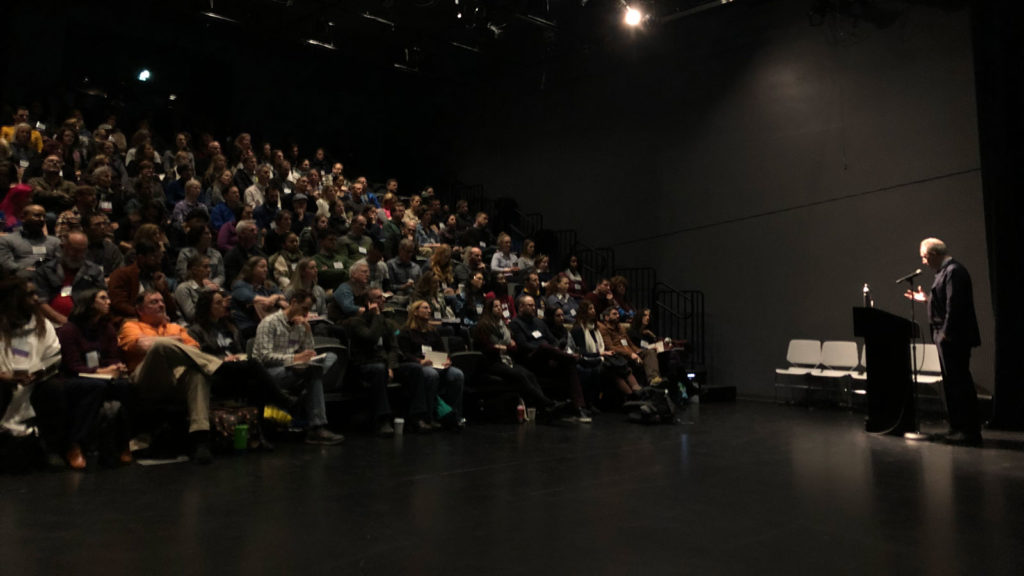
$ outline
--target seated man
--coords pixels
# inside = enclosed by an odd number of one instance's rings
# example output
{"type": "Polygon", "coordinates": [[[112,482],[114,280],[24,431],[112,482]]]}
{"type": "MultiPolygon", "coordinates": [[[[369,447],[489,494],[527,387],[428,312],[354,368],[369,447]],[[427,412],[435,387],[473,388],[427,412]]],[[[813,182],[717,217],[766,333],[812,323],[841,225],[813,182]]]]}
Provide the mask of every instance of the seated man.
{"type": "Polygon", "coordinates": [[[387,262],[392,288],[399,298],[397,302],[407,302],[414,287],[422,273],[420,266],[413,259],[416,252],[416,246],[413,240],[405,238],[398,243],[398,255],[387,262]]]}
{"type": "Polygon", "coordinates": [[[366,217],[359,215],[353,219],[348,234],[341,238],[338,246],[338,250],[346,266],[349,267],[358,260],[365,258],[372,244],[372,238],[365,234],[367,224],[366,217]]]}
{"type": "Polygon", "coordinates": [[[366,309],[356,304],[356,299],[362,297],[366,294],[369,287],[370,272],[368,264],[364,259],[353,264],[349,271],[349,280],[343,283],[334,290],[332,294],[334,305],[330,307],[331,313],[331,320],[335,322],[342,322],[347,319],[363,313],[366,309]]]}
{"type": "Polygon", "coordinates": [[[604,311],[612,305],[614,299],[614,295],[611,290],[610,280],[606,278],[601,278],[594,290],[584,296],[584,299],[589,301],[594,305],[596,313],[600,316],[604,311]]]}
{"type": "Polygon", "coordinates": [[[467,285],[475,273],[482,273],[485,279],[490,275],[487,267],[483,260],[483,254],[481,249],[477,246],[470,246],[464,252],[464,260],[455,266],[453,273],[456,285],[467,285]]]}
{"type": "Polygon", "coordinates": [[[318,236],[318,251],[313,257],[318,269],[318,284],[326,289],[335,289],[348,278],[347,267],[343,259],[336,249],[337,231],[329,227],[318,236]]]}
{"type": "Polygon", "coordinates": [[[294,393],[304,389],[306,394],[306,416],[309,426],[305,440],[308,444],[334,445],[342,442],[344,437],[325,428],[327,422],[323,379],[336,361],[336,355],[328,352],[321,361],[310,362],[317,355],[313,348],[313,336],[307,318],[313,303],[311,294],[303,290],[296,290],[290,296],[287,307],[264,318],[257,327],[253,349],[253,355],[267,370],[283,389],[294,393]]]}
{"type": "Polygon", "coordinates": [[[603,340],[605,349],[614,352],[639,366],[643,366],[648,384],[653,386],[662,382],[656,350],[652,348],[642,349],[631,341],[628,337],[624,326],[620,325],[620,315],[618,309],[614,307],[608,307],[601,313],[598,328],[603,340]]]}
{"type": "MultiPolygon", "coordinates": [[[[365,312],[346,321],[344,326],[350,342],[350,365],[358,374],[363,386],[369,393],[375,434],[384,437],[393,436],[395,432],[392,426],[392,413],[387,393],[387,383],[395,378],[395,371],[399,371],[409,397],[414,398],[423,396],[423,371],[417,363],[399,364],[395,328],[381,313],[382,293],[379,288],[370,288],[365,297],[365,312]]],[[[410,431],[429,431],[429,425],[425,428],[417,422],[410,422],[410,431]]]]}
{"type": "Polygon", "coordinates": [[[88,239],[87,259],[102,267],[105,276],[109,277],[116,269],[122,266],[124,258],[122,253],[115,243],[106,235],[110,222],[108,216],[100,211],[89,216],[83,224],[85,224],[85,232],[88,239]]]}
{"type": "MultiPolygon", "coordinates": [[[[551,332],[546,323],[537,318],[534,298],[525,294],[516,299],[517,316],[509,323],[509,330],[516,344],[517,360],[539,377],[548,380],[549,384],[559,383],[563,386],[561,397],[570,396],[576,407],[576,419],[580,422],[588,423],[592,420],[584,411],[585,402],[576,365],[576,357],[560,350],[557,340],[551,332]]],[[[556,398],[552,392],[546,391],[549,397],[556,398]]]]}
{"type": "Polygon", "coordinates": [[[6,235],[0,235],[0,269],[7,277],[16,275],[25,279],[32,279],[37,268],[44,260],[55,257],[60,247],[60,242],[55,236],[48,236],[45,232],[45,209],[37,204],[28,204],[22,211],[21,218],[22,228],[6,235]]]}
{"type": "Polygon", "coordinates": [[[110,313],[115,323],[134,315],[136,310],[135,300],[142,291],[156,291],[162,293],[164,305],[170,316],[175,317],[177,312],[167,278],[161,270],[164,252],[160,245],[142,238],[134,244],[137,259],[133,264],[114,270],[109,279],[109,294],[111,301],[110,313]]]}
{"type": "Polygon", "coordinates": [[[65,324],[73,307],[72,295],[89,289],[106,290],[106,283],[102,269],[99,265],[87,260],[88,239],[82,231],[69,232],[62,244],[62,253],[60,257],[52,259],[44,263],[36,270],[35,280],[40,302],[40,309],[45,317],[57,326],[65,324]]]}
{"type": "Polygon", "coordinates": [[[163,403],[184,393],[188,415],[188,429],[192,447],[192,459],[199,464],[209,464],[213,459],[208,447],[210,423],[209,414],[210,378],[222,364],[221,360],[200,351],[197,343],[182,326],[169,322],[163,296],[159,291],[146,289],[136,300],[136,318],[125,321],[118,334],[118,345],[124,352],[125,362],[139,391],[140,400],[145,404],[163,403]]]}

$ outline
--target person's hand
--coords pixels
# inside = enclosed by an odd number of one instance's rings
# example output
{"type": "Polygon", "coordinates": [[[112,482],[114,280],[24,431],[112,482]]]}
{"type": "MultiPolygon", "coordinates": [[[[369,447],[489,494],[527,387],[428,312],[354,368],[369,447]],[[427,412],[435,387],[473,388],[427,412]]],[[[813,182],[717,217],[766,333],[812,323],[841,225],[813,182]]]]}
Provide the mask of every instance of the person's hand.
{"type": "Polygon", "coordinates": [[[442,368],[445,369],[449,368],[452,364],[450,359],[446,359],[446,360],[444,363],[442,368]]]}
{"type": "Polygon", "coordinates": [[[213,290],[219,290],[220,287],[214,282],[209,279],[204,279],[203,283],[205,288],[206,288],[213,290]]]}
{"type": "Polygon", "coordinates": [[[420,364],[423,366],[433,366],[432,361],[426,358],[424,358],[420,360],[420,364]]]}
{"type": "Polygon", "coordinates": [[[32,376],[27,372],[21,371],[23,372],[0,372],[0,385],[11,388],[12,389],[18,385],[25,385],[31,382],[32,376]]]}
{"type": "Polygon", "coordinates": [[[380,306],[379,302],[371,302],[366,305],[365,312],[372,314],[380,314],[380,306]]]}
{"type": "Polygon", "coordinates": [[[640,364],[641,360],[639,356],[639,355],[635,353],[631,353],[630,356],[631,360],[640,364]]]}
{"type": "Polygon", "coordinates": [[[394,374],[392,369],[390,367],[388,370],[388,377],[389,381],[394,379],[394,374]]]}
{"type": "Polygon", "coordinates": [[[601,354],[602,356],[606,356],[609,357],[614,355],[615,353],[609,350],[604,350],[601,354]]]}
{"type": "Polygon", "coordinates": [[[905,298],[913,300],[919,302],[926,302],[927,296],[924,292],[921,286],[919,285],[916,291],[907,290],[904,294],[905,298]]]}
{"type": "Polygon", "coordinates": [[[233,362],[240,361],[241,359],[241,355],[231,354],[224,358],[225,363],[226,362],[233,362]]]}
{"type": "Polygon", "coordinates": [[[96,371],[97,374],[101,374],[118,375],[121,371],[121,367],[124,365],[117,364],[97,368],[96,371]]]}
{"type": "Polygon", "coordinates": [[[303,364],[309,362],[316,354],[315,350],[307,350],[298,352],[293,355],[293,364],[303,364]]]}

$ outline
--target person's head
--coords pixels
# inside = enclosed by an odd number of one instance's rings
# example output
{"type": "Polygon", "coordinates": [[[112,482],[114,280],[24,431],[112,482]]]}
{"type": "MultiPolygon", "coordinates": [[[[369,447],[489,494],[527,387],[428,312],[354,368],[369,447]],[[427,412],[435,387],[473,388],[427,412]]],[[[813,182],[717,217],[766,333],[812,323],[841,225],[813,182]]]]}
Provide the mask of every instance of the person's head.
{"type": "Polygon", "coordinates": [[[507,233],[501,232],[497,239],[497,247],[499,251],[505,254],[509,253],[511,249],[511,237],[507,233]]]}
{"type": "Polygon", "coordinates": [[[195,314],[196,322],[202,325],[211,325],[216,323],[229,316],[229,297],[224,292],[216,290],[204,290],[199,293],[195,308],[195,314]]]}
{"type": "Polygon", "coordinates": [[[304,194],[299,193],[294,195],[292,199],[292,207],[296,213],[304,214],[306,212],[308,201],[308,197],[304,194]]]}
{"type": "Polygon", "coordinates": [[[578,258],[575,254],[569,257],[568,267],[570,270],[575,271],[578,269],[578,258]]]}
{"type": "Polygon", "coordinates": [[[46,328],[39,306],[40,302],[38,292],[35,284],[20,277],[12,276],[0,280],[0,338],[5,344],[10,343],[14,331],[30,322],[34,316],[36,320],[36,335],[44,336],[46,328]]]}
{"type": "Polygon", "coordinates": [[[266,259],[261,256],[252,256],[247,259],[240,272],[239,277],[244,281],[254,286],[261,286],[266,282],[267,278],[268,268],[266,259]]]}
{"type": "Polygon", "coordinates": [[[619,275],[613,277],[608,281],[611,292],[618,298],[621,299],[625,297],[629,285],[628,280],[623,276],[619,275]]]}
{"type": "Polygon", "coordinates": [[[398,249],[398,257],[401,262],[410,262],[416,251],[416,246],[414,241],[408,238],[404,238],[399,242],[398,249]]]}
{"type": "Polygon", "coordinates": [[[384,300],[382,289],[379,287],[371,287],[366,294],[367,310],[370,310],[379,312],[384,300]]]}
{"type": "Polygon", "coordinates": [[[91,244],[101,244],[106,237],[108,218],[104,213],[94,213],[86,218],[84,225],[84,230],[91,244]]]}
{"type": "Polygon", "coordinates": [[[369,265],[365,261],[361,260],[353,264],[350,268],[349,272],[350,282],[356,285],[363,286],[367,285],[369,283],[370,273],[369,265]]]}
{"type": "Polygon", "coordinates": [[[408,314],[404,327],[408,329],[420,331],[428,330],[430,320],[432,317],[432,311],[428,302],[416,299],[408,307],[408,314]]]}
{"type": "Polygon", "coordinates": [[[476,272],[472,274],[469,280],[470,286],[476,291],[480,291],[483,287],[485,282],[485,278],[483,272],[476,272]]]}
{"type": "Polygon", "coordinates": [[[300,244],[298,235],[290,231],[286,236],[283,245],[286,252],[294,253],[299,251],[299,244],[300,244]]]}
{"type": "Polygon", "coordinates": [[[220,142],[215,140],[211,140],[207,145],[207,152],[210,157],[218,155],[222,155],[222,148],[220,142]]]}
{"type": "Polygon", "coordinates": [[[477,212],[474,223],[475,227],[480,228],[484,228],[488,225],[489,221],[488,215],[484,212],[477,212]]]}
{"type": "Polygon", "coordinates": [[[433,298],[437,296],[440,286],[438,277],[434,274],[432,270],[427,269],[422,272],[415,286],[415,292],[425,298],[433,298]]]}
{"type": "MultiPolygon", "coordinates": [[[[231,185],[223,193],[224,200],[228,206],[237,206],[241,201],[239,188],[237,186],[231,185]]],[[[226,172],[229,176],[229,182],[230,180],[230,172],[226,172]]]]}
{"type": "Polygon", "coordinates": [[[162,295],[159,291],[153,290],[146,290],[137,297],[135,306],[138,319],[144,323],[155,326],[161,325],[165,323],[169,320],[166,313],[166,304],[162,295]]]}
{"type": "Polygon", "coordinates": [[[42,164],[42,171],[45,176],[59,175],[63,167],[63,163],[60,157],[54,153],[45,157],[42,164]]]}
{"type": "Polygon", "coordinates": [[[538,272],[545,273],[549,271],[550,259],[548,255],[542,254],[536,257],[535,263],[535,267],[538,272]]]}
{"type": "Polygon", "coordinates": [[[549,282],[548,287],[549,293],[563,295],[567,293],[570,285],[570,281],[567,275],[563,273],[559,273],[553,281],[549,282]]]}
{"type": "Polygon", "coordinates": [[[564,312],[562,308],[556,308],[545,316],[545,320],[552,326],[561,326],[565,324],[565,316],[564,312]]]}
{"type": "Polygon", "coordinates": [[[264,165],[259,166],[256,172],[257,179],[260,184],[265,186],[269,183],[272,175],[271,168],[269,165],[264,164],[264,165]]]}
{"type": "Polygon", "coordinates": [[[294,323],[308,316],[312,308],[313,302],[313,298],[311,293],[303,289],[293,291],[288,301],[288,307],[284,313],[289,322],[294,323]]]}
{"type": "Polygon", "coordinates": [[[934,271],[938,271],[941,267],[948,254],[948,249],[945,243],[941,240],[937,238],[927,238],[920,243],[920,255],[923,263],[934,271]]]}
{"type": "Polygon", "coordinates": [[[536,306],[533,297],[522,293],[516,300],[516,310],[518,315],[527,318],[533,318],[536,314],[536,306]]]}
{"type": "Polygon", "coordinates": [[[389,178],[386,182],[386,191],[393,194],[397,194],[398,187],[398,183],[397,179],[393,178],[389,178]]]}
{"type": "Polygon", "coordinates": [[[322,254],[332,254],[336,251],[337,232],[334,228],[328,227],[318,236],[319,244],[319,249],[322,254]]]}
{"type": "Polygon", "coordinates": [[[278,205],[281,192],[281,186],[280,182],[273,181],[268,185],[264,194],[264,204],[268,206],[275,207],[278,205]]]}
{"type": "Polygon", "coordinates": [[[577,315],[578,320],[581,322],[593,323],[596,319],[596,309],[593,303],[588,300],[580,300],[577,315]]]}
{"type": "Polygon", "coordinates": [[[522,252],[522,256],[532,257],[534,254],[536,245],[534,241],[528,238],[524,242],[522,252]]]}
{"type": "Polygon", "coordinates": [[[524,289],[528,290],[532,293],[538,293],[540,286],[540,282],[538,274],[535,272],[531,272],[526,275],[524,283],[524,289]]]}
{"type": "Polygon", "coordinates": [[[60,140],[65,150],[69,150],[76,146],[78,139],[77,131],[69,127],[60,129],[60,140]]]}
{"type": "Polygon", "coordinates": [[[62,243],[62,252],[61,261],[64,267],[71,270],[77,270],[85,264],[88,247],[88,238],[84,232],[80,231],[73,231],[68,233],[62,243]]]}
{"type": "Polygon", "coordinates": [[[292,213],[287,210],[280,210],[275,216],[275,223],[279,234],[284,233],[290,230],[292,223],[292,213]]]}
{"type": "Polygon", "coordinates": [[[352,183],[349,187],[349,191],[354,198],[358,199],[362,197],[364,189],[362,182],[357,181],[352,183]]]}
{"type": "Polygon", "coordinates": [[[610,281],[606,278],[601,278],[594,290],[597,294],[601,295],[605,295],[611,292],[611,286],[610,281]]]}
{"type": "Polygon", "coordinates": [[[193,203],[197,202],[201,193],[202,189],[201,183],[192,177],[185,182],[185,198],[189,203],[193,203]]]}
{"type": "Polygon", "coordinates": [[[311,290],[313,286],[317,284],[318,276],[318,271],[316,261],[311,258],[302,258],[297,264],[291,278],[291,284],[304,289],[311,290]]]}
{"type": "Polygon", "coordinates": [[[93,186],[81,185],[75,188],[74,196],[76,206],[80,213],[87,214],[93,211],[96,206],[96,190],[93,186]]]}
{"type": "Polygon", "coordinates": [[[256,221],[249,219],[242,219],[236,225],[237,243],[244,248],[250,248],[256,245],[258,236],[258,227],[256,221]]]}
{"type": "Polygon", "coordinates": [[[208,226],[202,225],[190,227],[186,234],[186,243],[187,245],[204,251],[209,248],[212,243],[212,234],[208,226]]]}
{"type": "Polygon", "coordinates": [[[639,324],[641,328],[646,328],[650,325],[651,317],[651,310],[648,308],[643,308],[637,316],[639,320],[639,324]]]}
{"type": "Polygon", "coordinates": [[[20,146],[25,147],[29,145],[31,140],[31,132],[32,130],[30,125],[26,123],[19,123],[15,125],[15,132],[13,140],[16,143],[20,146]]]}
{"type": "Polygon", "coordinates": [[[94,185],[104,189],[110,188],[112,184],[113,174],[112,170],[109,166],[103,165],[96,168],[92,173],[92,178],[94,185]]]}
{"type": "Polygon", "coordinates": [[[361,215],[356,216],[352,223],[350,231],[350,235],[356,238],[360,237],[364,234],[366,227],[367,223],[366,218],[361,215]]]}
{"type": "Polygon", "coordinates": [[[421,207],[422,203],[422,198],[418,195],[413,195],[410,199],[409,207],[414,213],[421,207]]]}
{"type": "Polygon", "coordinates": [[[403,220],[406,209],[404,203],[400,201],[396,201],[391,209],[391,217],[392,221],[400,222],[403,220]]]}
{"type": "Polygon", "coordinates": [[[343,174],[344,167],[342,163],[337,162],[333,164],[331,171],[333,178],[337,178],[343,174]]]}
{"type": "Polygon", "coordinates": [[[152,273],[160,270],[164,254],[164,251],[160,244],[155,241],[146,239],[139,239],[134,242],[134,246],[136,254],[136,261],[141,271],[152,273]]]}
{"type": "Polygon", "coordinates": [[[620,318],[620,314],[617,308],[613,306],[610,306],[600,313],[600,320],[605,323],[616,327],[619,323],[620,318]]]}
{"type": "Polygon", "coordinates": [[[197,254],[188,260],[187,271],[189,279],[193,280],[202,285],[205,280],[209,279],[210,275],[210,260],[208,256],[201,254],[197,254]]]}
{"type": "Polygon", "coordinates": [[[294,184],[293,189],[296,194],[304,194],[308,192],[310,188],[310,182],[308,176],[304,174],[298,178],[296,180],[294,184]]]}
{"type": "Polygon", "coordinates": [[[28,107],[24,106],[16,106],[12,117],[15,124],[25,123],[27,124],[29,122],[30,114],[28,107]]]}
{"type": "Polygon", "coordinates": [[[89,288],[73,294],[73,307],[68,317],[70,321],[81,326],[86,326],[109,314],[110,306],[110,299],[106,290],[89,288]]]}
{"type": "Polygon", "coordinates": [[[432,266],[442,269],[449,267],[451,263],[451,247],[446,244],[442,244],[435,249],[431,255],[431,262],[432,266]]]}
{"type": "Polygon", "coordinates": [[[243,157],[242,164],[245,171],[250,174],[254,174],[257,166],[257,160],[255,155],[251,154],[247,154],[243,157]]]}

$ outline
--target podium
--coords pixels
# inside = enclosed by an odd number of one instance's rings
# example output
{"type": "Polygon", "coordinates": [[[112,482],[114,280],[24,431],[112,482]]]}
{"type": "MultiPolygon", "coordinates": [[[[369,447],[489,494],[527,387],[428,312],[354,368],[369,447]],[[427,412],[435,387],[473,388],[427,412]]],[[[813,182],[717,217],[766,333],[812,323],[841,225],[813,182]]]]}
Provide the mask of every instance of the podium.
{"type": "Polygon", "coordinates": [[[920,330],[918,325],[904,318],[876,308],[853,307],[854,335],[864,338],[866,348],[865,357],[867,372],[867,394],[868,414],[865,427],[868,432],[898,435],[916,431],[916,409],[913,385],[910,345],[912,339],[920,336],[920,330]]]}

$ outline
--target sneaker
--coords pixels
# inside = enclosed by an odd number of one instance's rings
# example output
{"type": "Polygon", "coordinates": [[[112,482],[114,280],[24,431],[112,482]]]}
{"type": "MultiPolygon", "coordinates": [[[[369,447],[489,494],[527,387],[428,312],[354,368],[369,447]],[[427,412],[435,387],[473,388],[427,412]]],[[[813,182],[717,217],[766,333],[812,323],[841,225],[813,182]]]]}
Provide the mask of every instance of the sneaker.
{"type": "Polygon", "coordinates": [[[337,445],[344,441],[344,437],[342,435],[334,433],[324,427],[318,427],[309,430],[306,435],[305,440],[306,444],[331,445],[337,445]]]}
{"type": "Polygon", "coordinates": [[[390,422],[385,420],[379,424],[375,432],[377,436],[384,438],[389,438],[395,436],[395,430],[390,422]]]}
{"type": "Polygon", "coordinates": [[[201,465],[208,465],[212,463],[213,459],[212,454],[207,443],[203,442],[195,444],[191,459],[195,463],[201,465]]]}
{"type": "Polygon", "coordinates": [[[580,423],[585,423],[587,424],[592,423],[592,418],[588,412],[582,408],[578,408],[575,417],[576,421],[580,423]]]}

